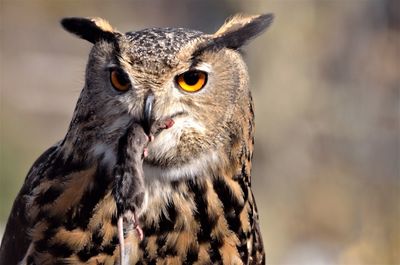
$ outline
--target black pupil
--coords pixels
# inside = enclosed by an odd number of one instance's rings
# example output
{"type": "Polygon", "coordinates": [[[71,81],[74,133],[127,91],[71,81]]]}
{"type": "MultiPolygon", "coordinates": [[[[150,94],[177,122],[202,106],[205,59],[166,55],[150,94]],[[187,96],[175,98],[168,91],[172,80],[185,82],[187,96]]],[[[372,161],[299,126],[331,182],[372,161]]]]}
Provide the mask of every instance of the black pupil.
{"type": "Polygon", "coordinates": [[[117,77],[119,84],[120,82],[120,85],[124,86],[128,84],[129,84],[130,80],[129,82],[128,76],[125,73],[120,70],[116,70],[116,79],[117,77]]]}
{"type": "Polygon", "coordinates": [[[186,84],[191,85],[191,86],[196,84],[199,80],[199,72],[193,71],[189,72],[187,72],[183,74],[183,78],[186,83],[186,84]]]}

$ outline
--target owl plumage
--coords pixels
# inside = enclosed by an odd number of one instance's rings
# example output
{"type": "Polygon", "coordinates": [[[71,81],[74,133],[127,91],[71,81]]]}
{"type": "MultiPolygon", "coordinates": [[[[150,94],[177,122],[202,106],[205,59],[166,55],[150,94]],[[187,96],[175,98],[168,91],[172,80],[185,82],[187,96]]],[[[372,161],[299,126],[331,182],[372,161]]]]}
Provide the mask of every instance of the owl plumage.
{"type": "Polygon", "coordinates": [[[143,200],[135,211],[144,234],[143,241],[129,225],[124,226],[124,239],[127,264],[265,264],[265,258],[256,205],[251,187],[251,164],[254,142],[254,113],[246,66],[238,50],[252,38],[264,31],[272,21],[272,14],[253,16],[235,16],[229,20],[214,34],[179,28],[155,28],[122,34],[102,19],[66,18],[61,22],[65,29],[94,44],[88,59],[85,84],[80,96],[68,131],[64,139],[47,150],[32,166],[14,203],[0,248],[0,264],[120,264],[120,243],[118,239],[118,201],[115,190],[115,171],[122,173],[130,163],[118,163],[121,152],[121,141],[134,120],[139,122],[145,131],[154,131],[154,136],[147,146],[147,155],[139,169],[143,171],[143,200]],[[154,125],[164,120],[173,120],[173,125],[155,131],[154,125]],[[144,114],[150,94],[152,98],[150,115],[144,114]]]}

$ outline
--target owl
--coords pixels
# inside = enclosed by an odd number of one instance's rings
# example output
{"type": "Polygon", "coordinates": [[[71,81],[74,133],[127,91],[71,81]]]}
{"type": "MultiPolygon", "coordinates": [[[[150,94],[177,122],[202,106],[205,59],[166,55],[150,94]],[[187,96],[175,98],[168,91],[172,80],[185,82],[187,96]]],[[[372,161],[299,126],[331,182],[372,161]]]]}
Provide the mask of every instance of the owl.
{"type": "Polygon", "coordinates": [[[247,42],[261,33],[272,23],[273,14],[251,16],[237,15],[229,19],[213,34],[181,28],[153,28],[122,33],[101,18],[65,18],[60,22],[66,30],[93,44],[86,68],[85,81],[68,130],[64,138],[44,152],[32,166],[14,203],[0,247],[0,264],[265,264],[265,258],[256,203],[251,187],[251,172],[254,141],[254,113],[247,69],[240,51],[247,42]]]}

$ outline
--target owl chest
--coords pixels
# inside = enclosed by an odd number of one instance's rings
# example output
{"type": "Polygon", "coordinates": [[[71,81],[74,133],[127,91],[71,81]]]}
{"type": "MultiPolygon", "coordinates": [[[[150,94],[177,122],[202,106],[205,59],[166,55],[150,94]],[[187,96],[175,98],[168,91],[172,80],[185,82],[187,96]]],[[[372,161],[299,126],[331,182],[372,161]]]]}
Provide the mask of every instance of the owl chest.
{"type": "MultiPolygon", "coordinates": [[[[248,242],[251,238],[251,218],[253,208],[248,198],[249,189],[241,178],[227,182],[225,176],[213,179],[209,178],[199,181],[200,177],[182,181],[175,181],[154,186],[149,190],[146,208],[140,218],[140,225],[144,233],[144,238],[141,242],[133,230],[125,231],[125,241],[130,252],[130,260],[134,263],[152,264],[154,262],[197,264],[245,264],[251,255],[248,242]]],[[[111,263],[117,262],[119,255],[119,245],[117,227],[116,205],[108,183],[93,182],[93,168],[80,172],[80,178],[72,178],[68,185],[63,184],[63,192],[45,200],[43,194],[51,194],[50,190],[55,189],[60,183],[52,183],[49,188],[44,186],[42,196],[38,195],[32,204],[31,211],[36,212],[36,221],[32,231],[33,252],[32,259],[38,264],[50,264],[57,261],[111,263]]]]}
{"type": "Polygon", "coordinates": [[[252,236],[250,230],[250,219],[252,208],[248,201],[243,199],[242,192],[232,190],[222,178],[212,180],[208,179],[199,181],[194,179],[178,182],[174,182],[170,185],[157,188],[159,192],[157,196],[150,196],[146,211],[142,216],[140,221],[144,234],[144,238],[139,244],[139,260],[145,264],[247,264],[251,257],[251,246],[249,247],[252,236]]]}

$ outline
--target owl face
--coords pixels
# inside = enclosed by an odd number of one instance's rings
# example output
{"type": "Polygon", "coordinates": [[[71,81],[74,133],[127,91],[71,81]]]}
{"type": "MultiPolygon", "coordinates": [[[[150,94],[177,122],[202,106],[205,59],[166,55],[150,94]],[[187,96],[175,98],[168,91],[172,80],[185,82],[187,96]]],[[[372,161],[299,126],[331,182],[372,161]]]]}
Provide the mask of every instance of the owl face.
{"type": "Polygon", "coordinates": [[[89,135],[95,138],[95,143],[90,149],[97,155],[104,155],[105,150],[115,150],[118,140],[132,121],[139,122],[150,128],[155,121],[171,117],[175,123],[171,128],[155,133],[154,139],[148,146],[149,154],[145,161],[145,167],[155,175],[170,178],[188,177],[210,169],[215,165],[221,165],[221,160],[227,160],[219,154],[231,145],[232,137],[236,138],[241,129],[252,116],[249,106],[251,102],[246,66],[237,50],[249,39],[263,31],[271,21],[271,15],[249,17],[235,17],[223,25],[217,33],[210,35],[188,29],[156,28],[122,34],[112,29],[108,23],[99,19],[92,20],[79,18],[64,19],[62,23],[64,28],[95,44],[90,54],[86,74],[86,82],[75,112],[75,117],[70,130],[75,130],[75,134],[89,135]],[[77,116],[85,116],[83,120],[77,116]]]}

